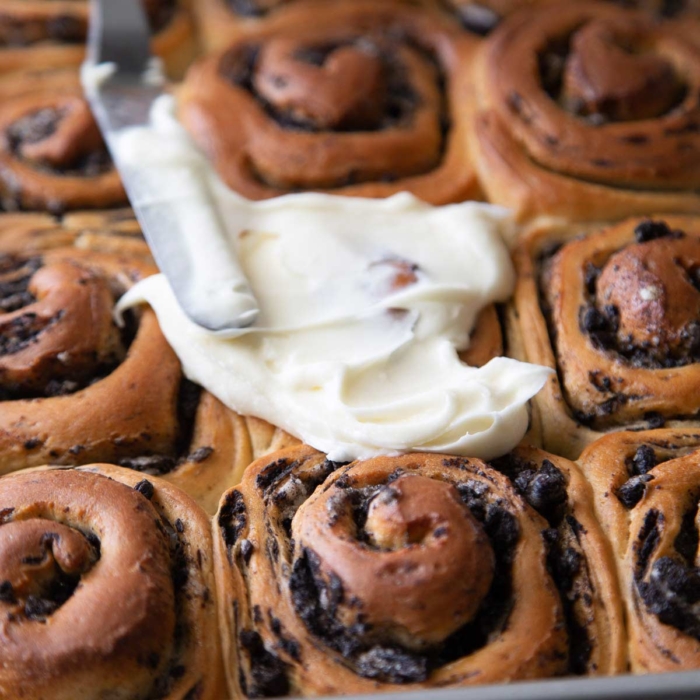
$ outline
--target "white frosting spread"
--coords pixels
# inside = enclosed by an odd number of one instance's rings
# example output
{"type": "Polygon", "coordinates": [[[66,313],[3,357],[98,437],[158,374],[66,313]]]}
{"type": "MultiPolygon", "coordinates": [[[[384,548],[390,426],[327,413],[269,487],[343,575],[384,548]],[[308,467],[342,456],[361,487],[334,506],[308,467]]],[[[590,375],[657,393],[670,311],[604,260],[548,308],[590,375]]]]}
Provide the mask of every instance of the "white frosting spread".
{"type": "MultiPolygon", "coordinates": [[[[407,451],[428,451],[487,458],[504,454],[519,442],[528,427],[527,402],[544,384],[551,370],[500,357],[481,368],[467,367],[456,354],[467,347],[476,317],[486,305],[509,298],[515,280],[504,239],[512,228],[505,210],[474,202],[434,208],[407,194],[373,200],[315,194],[292,195],[252,203],[229,191],[209,169],[207,177],[227,230],[228,241],[260,305],[260,315],[254,325],[226,338],[206,331],[185,317],[163,275],[154,276],[135,286],[120,302],[119,310],[146,301],[156,310],[163,332],[183,363],[185,374],[239,413],[261,417],[278,425],[339,462],[407,451]]],[[[172,116],[172,102],[162,102],[151,127],[123,137],[123,155],[160,168],[172,158],[197,160],[201,157],[172,116]]],[[[193,232],[193,244],[213,251],[221,243],[193,232]]],[[[214,275],[218,258],[212,253],[210,263],[214,275]]]]}

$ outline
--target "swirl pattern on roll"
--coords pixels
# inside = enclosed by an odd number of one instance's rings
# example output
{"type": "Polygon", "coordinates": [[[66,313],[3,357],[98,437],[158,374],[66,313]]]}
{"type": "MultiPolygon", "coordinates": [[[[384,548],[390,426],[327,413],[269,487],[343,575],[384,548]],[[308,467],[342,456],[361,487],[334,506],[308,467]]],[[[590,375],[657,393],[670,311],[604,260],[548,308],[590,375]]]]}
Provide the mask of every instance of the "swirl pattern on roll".
{"type": "Polygon", "coordinates": [[[489,198],[513,207],[522,218],[544,213],[579,220],[598,220],[659,211],[700,212],[700,131],[700,46],[672,23],[659,22],[648,14],[626,10],[599,2],[560,5],[553,11],[532,9],[511,16],[491,35],[480,56],[476,79],[478,96],[473,131],[473,143],[480,176],[489,198]]]}
{"type": "Polygon", "coordinates": [[[633,218],[606,228],[588,227],[589,237],[574,239],[583,229],[573,226],[544,225],[535,229],[515,254],[519,275],[514,304],[518,318],[510,325],[523,347],[521,358],[550,366],[559,372],[534,403],[546,449],[573,456],[602,431],[635,426],[659,427],[666,421],[696,421],[700,403],[698,392],[700,348],[700,297],[697,274],[700,263],[700,223],[696,217],[666,216],[647,219],[633,218]]]}
{"type": "Polygon", "coordinates": [[[670,429],[642,432],[624,432],[604,437],[589,447],[581,457],[581,465],[596,491],[598,511],[615,551],[622,591],[627,611],[630,663],[634,672],[658,672],[688,670],[700,667],[700,623],[696,606],[700,584],[697,566],[698,556],[698,535],[697,516],[700,491],[700,443],[697,432],[670,429]]]}
{"type": "Polygon", "coordinates": [[[525,452],[507,466],[518,473],[524,494],[528,489],[551,522],[535,512],[505,475],[481,461],[420,454],[374,459],[342,466],[305,446],[276,453],[251,465],[238,488],[225,494],[215,520],[217,569],[224,652],[230,691],[249,697],[363,692],[455,686],[558,675],[570,672],[612,673],[625,662],[618,631],[620,615],[607,563],[609,552],[591,515],[590,499],[579,476],[574,477],[583,499],[572,513],[566,503],[573,464],[560,469],[539,451],[525,452]],[[582,510],[585,526],[574,534],[570,525],[582,510]],[[606,562],[602,575],[591,562],[606,562]],[[584,643],[575,648],[574,633],[584,643]]]}
{"type": "Polygon", "coordinates": [[[133,283],[155,271],[144,242],[136,236],[135,221],[122,213],[113,212],[105,214],[87,213],[72,215],[61,225],[44,215],[8,215],[0,217],[0,404],[0,474],[47,463],[74,465],[106,460],[148,474],[161,475],[190,493],[208,512],[215,512],[221,492],[238,482],[243,469],[267,451],[293,443],[292,437],[257,419],[239,416],[183,377],[179,361],[163,337],[153,312],[145,307],[127,316],[125,328],[117,328],[113,318],[115,299],[133,283]]]}
{"type": "Polygon", "coordinates": [[[185,495],[159,479],[146,480],[131,472],[104,464],[76,470],[30,470],[0,479],[0,645],[3,662],[0,672],[0,694],[7,699],[131,697],[135,698],[221,698],[223,679],[219,644],[216,632],[216,608],[210,532],[206,515],[185,495]]]}
{"type": "Polygon", "coordinates": [[[180,95],[179,116],[224,181],[233,189],[252,200],[309,189],[356,196],[382,197],[406,190],[431,203],[441,204],[474,198],[478,193],[467,149],[465,112],[470,95],[468,68],[476,43],[443,15],[389,0],[380,4],[366,0],[339,5],[311,0],[289,6],[220,54],[205,58],[190,70],[180,95]]]}
{"type": "Polygon", "coordinates": [[[81,208],[100,208],[125,205],[126,198],[117,172],[112,163],[88,104],[83,96],[77,72],[68,69],[59,71],[41,71],[11,76],[0,82],[0,200],[4,210],[47,210],[58,215],[66,210],[81,208]]]}

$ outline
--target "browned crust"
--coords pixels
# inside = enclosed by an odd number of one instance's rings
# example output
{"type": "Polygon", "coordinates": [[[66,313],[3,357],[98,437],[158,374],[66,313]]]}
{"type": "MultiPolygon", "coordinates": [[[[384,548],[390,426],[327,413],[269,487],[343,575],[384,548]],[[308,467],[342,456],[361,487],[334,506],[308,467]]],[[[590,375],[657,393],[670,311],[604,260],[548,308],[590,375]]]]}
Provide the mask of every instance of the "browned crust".
{"type": "MultiPolygon", "coordinates": [[[[693,425],[695,392],[693,378],[697,373],[695,365],[666,370],[637,369],[615,362],[602,350],[595,349],[586,335],[580,333],[580,343],[569,354],[569,367],[577,379],[570,391],[576,392],[581,382],[589,383],[589,371],[612,375],[623,373],[630,386],[643,382],[650,388],[642,393],[652,396],[654,407],[633,407],[634,414],[624,414],[616,424],[603,429],[593,429],[579,423],[567,398],[559,374],[552,375],[543,389],[532,401],[533,438],[549,451],[575,459],[585,447],[609,430],[646,426],[640,412],[659,409],[659,397],[665,397],[664,417],[669,418],[669,425],[693,425]],[[682,387],[688,398],[678,397],[678,389],[672,388],[673,382],[682,387]],[[681,422],[674,422],[673,416],[688,416],[681,422]]],[[[633,228],[643,219],[631,219],[605,230],[600,224],[575,225],[561,220],[541,219],[526,230],[514,253],[514,259],[518,276],[514,297],[509,307],[507,328],[510,352],[518,359],[546,366],[558,371],[560,367],[540,299],[540,255],[550,247],[573,241],[580,236],[587,236],[585,245],[592,249],[599,241],[600,247],[614,249],[632,240],[633,228]]],[[[581,268],[574,279],[569,275],[566,280],[566,296],[580,297],[583,293],[583,272],[581,268]]],[[[692,230],[697,226],[697,218],[677,216],[659,216],[673,227],[692,230]]],[[[578,306],[575,315],[569,322],[578,328],[578,306]]],[[[572,301],[566,308],[577,306],[572,301]]]]}
{"type": "Polygon", "coordinates": [[[613,547],[627,619],[629,650],[632,672],[649,673],[696,669],[700,664],[700,642],[677,628],[663,622],[647,608],[637,589],[635,574],[640,558],[640,545],[638,538],[645,528],[645,518],[654,511],[662,514],[657,522],[660,532],[658,544],[650,553],[646,572],[660,557],[667,556],[678,559],[673,541],[681,526],[682,517],[687,509],[695,510],[700,476],[700,432],[686,429],[662,429],[642,432],[622,432],[605,436],[588,447],[580,457],[579,464],[593,488],[597,515],[613,547]],[[660,464],[646,473],[649,478],[637,503],[626,509],[616,493],[631,477],[627,465],[641,446],[652,448],[660,464]]]}
{"type": "MultiPolygon", "coordinates": [[[[330,3],[325,0],[306,0],[285,7],[236,42],[239,47],[281,36],[288,36],[318,44],[326,36],[337,36],[356,27],[364,31],[399,26],[407,36],[434,52],[447,79],[446,92],[451,126],[440,162],[422,174],[402,176],[399,171],[396,182],[384,182],[377,178],[359,184],[341,184],[324,191],[351,196],[384,197],[405,190],[430,203],[441,204],[478,198],[479,192],[467,144],[467,111],[471,100],[470,63],[478,42],[439,12],[409,6],[397,0],[386,0],[379,4],[371,0],[356,0],[351,3],[330,3]]],[[[290,191],[259,179],[255,169],[256,152],[261,161],[283,164],[286,171],[301,159],[308,160],[304,173],[311,167],[331,171],[333,153],[343,152],[345,161],[352,155],[358,163],[374,164],[371,156],[377,149],[386,150],[403,134],[404,128],[387,129],[386,133],[372,131],[311,133],[283,128],[270,118],[248,91],[233,84],[219,73],[223,52],[205,58],[192,67],[179,93],[180,118],[230,187],[251,199],[267,198],[290,191]],[[232,128],[230,116],[233,112],[239,116],[236,128],[232,128]]],[[[403,160],[411,149],[403,148],[396,151],[396,160],[403,160]]]]}

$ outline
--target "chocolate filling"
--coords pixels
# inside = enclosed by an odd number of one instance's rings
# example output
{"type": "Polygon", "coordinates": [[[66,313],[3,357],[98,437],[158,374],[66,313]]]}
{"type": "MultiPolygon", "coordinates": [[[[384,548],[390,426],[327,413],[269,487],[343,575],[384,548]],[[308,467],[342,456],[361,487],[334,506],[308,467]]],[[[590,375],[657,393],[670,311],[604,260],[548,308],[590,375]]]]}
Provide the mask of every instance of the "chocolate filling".
{"type": "Polygon", "coordinates": [[[182,376],[178,392],[177,408],[178,432],[172,454],[142,454],[137,456],[121,458],[118,465],[151,475],[163,475],[171,472],[187,462],[192,461],[200,463],[205,461],[213,454],[214,448],[207,446],[203,446],[190,452],[196,421],[196,415],[201,397],[202,387],[182,376]]]}
{"type": "MultiPolygon", "coordinates": [[[[159,700],[168,696],[171,692],[174,685],[187,671],[182,662],[191,638],[191,632],[184,623],[184,607],[195,594],[186,588],[190,575],[190,567],[196,564],[187,554],[187,545],[183,536],[184,528],[178,526],[176,521],[174,526],[164,514],[156,501],[151,501],[158,512],[160,518],[154,522],[167,542],[170,554],[170,569],[175,597],[175,606],[176,622],[172,653],[164,673],[156,680],[153,690],[154,700],[159,700]]],[[[193,688],[188,691],[185,697],[198,698],[202,681],[198,681],[193,688]]],[[[203,606],[211,601],[206,590],[201,596],[203,606]]]]}
{"type": "Polygon", "coordinates": [[[229,562],[232,563],[232,558],[231,553],[241,534],[246,527],[248,521],[246,508],[242,493],[236,490],[228,494],[224,503],[221,507],[218,519],[218,522],[224,542],[226,545],[229,562]]]}
{"type": "Polygon", "coordinates": [[[0,313],[8,313],[16,311],[35,302],[35,298],[28,290],[29,284],[34,273],[43,265],[40,256],[25,258],[12,255],[0,255],[0,313]]]}
{"type": "MultiPolygon", "coordinates": [[[[363,620],[361,600],[354,603],[358,611],[355,623],[347,628],[337,620],[337,607],[346,600],[342,582],[330,572],[324,572],[316,554],[309,548],[303,549],[295,561],[290,579],[290,593],[297,613],[309,631],[327,646],[341,654],[359,676],[399,684],[425,681],[433,670],[476,651],[488,643],[488,639],[505,628],[513,604],[511,577],[512,564],[519,533],[516,518],[491,494],[488,486],[478,480],[456,486],[465,504],[482,524],[495,554],[495,571],[492,585],[476,617],[453,634],[440,645],[421,653],[406,649],[397,644],[365,642],[371,629],[363,620]]],[[[349,498],[359,533],[371,499],[381,490],[390,490],[390,486],[373,486],[357,489],[347,487],[343,498],[349,498]]],[[[343,487],[340,478],[335,484],[343,487]]]]}
{"type": "Polygon", "coordinates": [[[492,461],[492,466],[502,472],[512,480],[516,488],[530,505],[545,518],[550,526],[543,534],[548,550],[548,569],[557,588],[563,605],[569,641],[569,668],[572,674],[587,675],[593,648],[593,644],[579,608],[589,606],[585,596],[593,587],[589,579],[587,567],[579,538],[584,529],[571,513],[568,504],[567,484],[565,475],[548,459],[542,460],[541,464],[527,462],[511,455],[492,461]]]}
{"type": "MultiPolygon", "coordinates": [[[[9,126],[6,131],[7,139],[10,151],[15,157],[22,159],[20,149],[23,144],[32,144],[40,142],[52,136],[57,130],[64,113],[61,109],[44,108],[28,114],[9,126]]],[[[57,168],[46,162],[31,161],[33,167],[59,175],[93,178],[112,170],[113,164],[105,146],[97,150],[79,156],[76,160],[64,167],[57,168]]]]}
{"type": "MultiPolygon", "coordinates": [[[[420,59],[434,68],[441,99],[439,120],[441,133],[440,152],[437,157],[437,163],[444,157],[450,125],[444,75],[439,61],[431,51],[400,32],[385,31],[372,38],[368,36],[353,37],[333,43],[300,47],[294,58],[321,68],[331,54],[344,47],[354,47],[380,59],[383,69],[385,87],[379,95],[368,101],[372,109],[351,113],[333,127],[324,127],[316,124],[315,117],[273,104],[255,88],[255,77],[260,62],[261,46],[252,44],[239,45],[223,56],[219,68],[220,75],[233,84],[247,91],[261,106],[270,119],[283,129],[313,133],[357,133],[410,128],[416,111],[420,104],[420,97],[412,86],[410,76],[399,58],[396,49],[398,41],[420,55],[420,59]],[[379,112],[377,106],[381,101],[383,106],[379,112]]],[[[372,180],[392,183],[403,175],[389,170],[379,175],[366,175],[353,170],[338,176],[332,187],[344,187],[372,180]]],[[[264,184],[268,184],[265,175],[257,171],[253,163],[249,163],[251,174],[264,184]]],[[[284,84],[285,76],[279,76],[280,85],[284,84]]]]}
{"type": "MultiPolygon", "coordinates": [[[[651,521],[654,516],[647,515],[644,530],[640,535],[640,542],[644,542],[641,551],[635,577],[638,592],[649,613],[656,615],[662,623],[670,625],[700,641],[700,622],[696,607],[700,599],[700,570],[694,566],[698,545],[699,536],[695,521],[697,510],[696,506],[686,510],[683,516],[681,527],[674,543],[677,557],[664,556],[654,562],[647,578],[648,561],[653,552],[658,541],[658,530],[653,527],[647,527],[647,520],[651,521]]],[[[694,504],[697,500],[697,493],[690,498],[694,504]]]]}
{"type": "Polygon", "coordinates": [[[245,693],[248,698],[271,697],[282,697],[288,695],[290,691],[290,686],[287,674],[287,665],[276,655],[266,648],[260,635],[256,631],[245,629],[239,633],[239,640],[241,647],[248,659],[249,665],[249,671],[245,677],[245,693]]]}
{"type": "MultiPolygon", "coordinates": [[[[50,616],[69,600],[79,585],[82,576],[86,574],[100,558],[100,542],[95,533],[80,531],[89,544],[92,550],[92,562],[87,570],[80,573],[69,573],[65,571],[55,562],[50,580],[42,584],[40,593],[27,595],[26,598],[21,598],[14,589],[10,581],[0,581],[0,601],[15,606],[21,606],[19,612],[16,608],[12,613],[13,618],[19,614],[31,621],[45,623],[50,616]]],[[[41,536],[41,555],[30,557],[25,557],[22,562],[27,567],[44,565],[48,558],[53,556],[51,552],[55,543],[61,538],[58,534],[51,532],[50,521],[46,521],[47,531],[41,536]]],[[[31,577],[31,571],[27,571],[26,576],[31,577]]],[[[2,522],[9,522],[8,518],[2,522]]]]}
{"type": "MultiPolygon", "coordinates": [[[[13,400],[43,398],[71,394],[87,387],[109,375],[120,363],[116,357],[104,357],[99,361],[92,355],[82,356],[67,368],[58,351],[55,356],[45,358],[46,363],[51,362],[49,374],[55,374],[55,379],[51,379],[42,385],[27,386],[23,383],[15,383],[3,378],[3,373],[0,368],[0,400],[13,400]]],[[[25,258],[18,256],[0,254],[0,312],[10,313],[21,309],[37,301],[28,288],[33,274],[42,267],[44,261],[38,256],[25,258]]],[[[41,342],[41,334],[53,325],[60,322],[65,312],[61,310],[49,318],[41,318],[34,312],[27,312],[16,317],[7,325],[0,341],[0,358],[20,352],[35,343],[41,342]]],[[[136,323],[132,313],[127,312],[125,328],[120,332],[123,346],[128,349],[136,333],[136,323]]]]}
{"type": "MultiPolygon", "coordinates": [[[[418,103],[418,97],[414,91],[403,67],[393,55],[390,48],[382,50],[372,44],[373,54],[380,56],[388,77],[384,116],[378,125],[369,125],[365,127],[358,123],[354,123],[346,127],[338,127],[334,131],[370,131],[390,129],[409,122],[418,103]]],[[[232,83],[248,91],[262,105],[269,117],[275,120],[281,128],[311,132],[321,132],[312,121],[304,120],[288,112],[281,111],[267,100],[255,89],[253,77],[257,68],[260,47],[255,45],[242,45],[228,52],[222,59],[220,67],[220,74],[232,83]]],[[[345,46],[365,46],[372,42],[361,37],[342,42],[301,47],[294,57],[301,61],[321,68],[332,53],[345,46]]],[[[438,69],[437,61],[423,49],[412,44],[412,48],[420,50],[421,55],[438,69]]]]}
{"type": "MultiPolygon", "coordinates": [[[[567,92],[566,72],[577,61],[576,48],[576,36],[588,32],[586,21],[563,35],[551,38],[537,56],[540,83],[545,93],[563,109],[577,116],[592,126],[599,126],[615,121],[628,121],[666,114],[681,105],[687,94],[687,87],[681,83],[670,64],[665,65],[665,72],[657,66],[658,74],[648,78],[648,83],[643,89],[654,95],[657,80],[662,82],[666,98],[658,109],[661,114],[634,114],[639,105],[640,95],[635,92],[622,96],[613,91],[608,95],[596,93],[594,76],[588,76],[585,69],[578,68],[584,75],[583,81],[594,80],[582,91],[589,99],[584,99],[579,94],[567,92]],[[625,98],[631,102],[628,106],[623,105],[625,98]]],[[[631,38],[600,32],[602,38],[594,49],[607,51],[610,56],[617,59],[617,55],[637,56],[652,55],[644,45],[635,45],[631,38]]],[[[601,167],[612,165],[610,160],[592,161],[601,167]]],[[[550,145],[556,146],[557,138],[544,135],[545,140],[552,139],[550,145]]],[[[592,41],[584,49],[581,45],[581,51],[592,50],[592,41]]]]}
{"type": "MultiPolygon", "coordinates": [[[[659,357],[658,350],[647,344],[637,345],[631,340],[623,343],[618,336],[620,312],[614,305],[606,305],[601,309],[596,304],[596,292],[597,280],[603,270],[589,261],[586,265],[586,287],[588,298],[588,305],[580,309],[579,324],[582,332],[587,334],[596,348],[612,353],[633,367],[648,369],[659,369],[681,367],[700,361],[700,320],[690,323],[683,331],[683,341],[677,350],[668,347],[663,359],[659,357]]],[[[685,235],[682,231],[673,230],[663,221],[644,220],[634,230],[636,243],[642,244],[662,238],[681,238],[685,235]]],[[[700,268],[684,270],[679,263],[679,274],[686,274],[691,284],[700,290],[700,268]]],[[[624,397],[619,397],[619,401],[624,401],[624,397]]],[[[607,391],[610,387],[602,387],[607,391]]]]}
{"type": "MultiPolygon", "coordinates": [[[[579,309],[579,327],[582,333],[586,334],[597,349],[610,353],[622,362],[636,368],[647,369],[660,369],[680,367],[700,361],[700,321],[688,325],[684,332],[683,350],[675,353],[670,350],[661,360],[658,351],[650,355],[652,348],[631,343],[622,344],[618,341],[617,334],[620,314],[619,309],[612,305],[606,305],[601,309],[596,304],[596,293],[597,283],[603,268],[588,260],[584,266],[584,286],[587,303],[579,309]]],[[[569,407],[573,416],[580,424],[589,426],[593,425],[597,417],[609,415],[630,400],[630,396],[614,390],[613,378],[604,375],[598,370],[592,370],[588,373],[591,385],[610,397],[600,401],[595,413],[587,414],[569,407]]],[[[555,257],[566,244],[553,243],[541,251],[537,257],[539,305],[547,326],[551,347],[557,352],[557,329],[547,297],[546,289],[555,257]]],[[[645,220],[635,228],[635,241],[642,244],[662,237],[679,238],[685,236],[683,232],[671,229],[664,221],[645,220]]],[[[644,417],[649,429],[663,427],[667,418],[656,412],[647,412],[644,417]]],[[[693,285],[700,290],[700,266],[697,271],[689,270],[684,271],[693,285]]],[[[557,361],[556,371],[561,385],[566,386],[561,367],[557,361]]]]}

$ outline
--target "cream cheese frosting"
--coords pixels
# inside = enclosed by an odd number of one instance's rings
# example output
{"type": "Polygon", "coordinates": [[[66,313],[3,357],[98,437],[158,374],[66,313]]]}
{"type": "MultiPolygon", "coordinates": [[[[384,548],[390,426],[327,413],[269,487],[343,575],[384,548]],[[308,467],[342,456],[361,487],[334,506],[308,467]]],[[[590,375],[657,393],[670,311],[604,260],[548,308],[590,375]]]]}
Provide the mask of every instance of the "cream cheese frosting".
{"type": "MultiPolygon", "coordinates": [[[[162,98],[155,108],[151,126],[132,130],[121,138],[120,156],[167,178],[168,163],[190,161],[206,180],[225,224],[228,245],[233,248],[261,309],[256,324],[224,338],[195,325],[181,310],[166,279],[159,274],[133,287],[119,303],[119,310],[144,302],[153,306],[165,335],[182,361],[185,374],[239,413],[258,416],[285,429],[339,462],[407,451],[427,451],[490,458],[506,453],[522,439],[528,424],[527,402],[543,386],[551,370],[501,357],[480,368],[467,367],[457,355],[466,348],[478,314],[487,305],[510,297],[515,276],[504,239],[510,235],[511,222],[504,210],[475,202],[434,208],[405,193],[381,201],[317,194],[293,194],[261,202],[249,202],[227,189],[208,166],[174,116],[172,98],[162,98]]],[[[215,277],[219,241],[211,231],[192,228],[192,245],[212,251],[209,261],[215,277]]],[[[199,303],[208,304],[205,290],[199,303]]]]}

